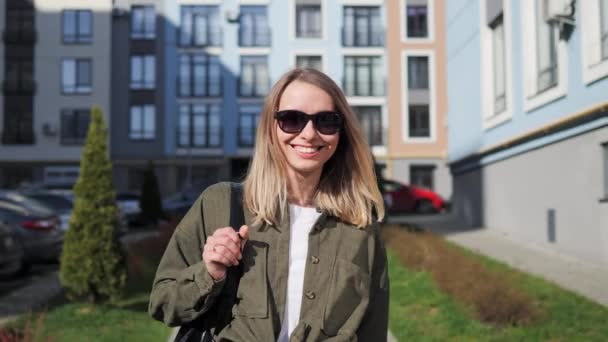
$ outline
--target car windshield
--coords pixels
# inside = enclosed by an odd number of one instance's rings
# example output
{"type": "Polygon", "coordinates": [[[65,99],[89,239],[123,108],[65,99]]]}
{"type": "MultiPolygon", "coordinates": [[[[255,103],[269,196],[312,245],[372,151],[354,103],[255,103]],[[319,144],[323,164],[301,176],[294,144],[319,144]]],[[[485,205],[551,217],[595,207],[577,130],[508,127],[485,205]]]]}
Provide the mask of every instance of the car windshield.
{"type": "Polygon", "coordinates": [[[0,196],[9,201],[17,204],[31,210],[39,213],[50,214],[55,210],[48,205],[38,200],[24,196],[22,194],[11,192],[8,193],[0,194],[0,196]]]}
{"type": "Polygon", "coordinates": [[[31,198],[40,202],[55,210],[61,211],[66,210],[71,210],[73,206],[73,203],[67,199],[59,195],[47,194],[28,194],[27,197],[31,198]]]}

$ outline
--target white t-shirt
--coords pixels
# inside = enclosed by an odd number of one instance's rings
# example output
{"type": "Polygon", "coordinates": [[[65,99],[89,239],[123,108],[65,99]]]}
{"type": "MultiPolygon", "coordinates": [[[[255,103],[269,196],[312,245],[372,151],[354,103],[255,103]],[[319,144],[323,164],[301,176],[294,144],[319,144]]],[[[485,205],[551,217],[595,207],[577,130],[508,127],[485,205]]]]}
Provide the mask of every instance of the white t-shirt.
{"type": "Polygon", "coordinates": [[[278,342],[287,342],[292,332],[299,322],[305,270],[307,258],[309,234],[316,221],[321,214],[314,208],[303,207],[290,204],[290,233],[289,262],[287,294],[284,313],[283,324],[279,335],[278,342]]]}

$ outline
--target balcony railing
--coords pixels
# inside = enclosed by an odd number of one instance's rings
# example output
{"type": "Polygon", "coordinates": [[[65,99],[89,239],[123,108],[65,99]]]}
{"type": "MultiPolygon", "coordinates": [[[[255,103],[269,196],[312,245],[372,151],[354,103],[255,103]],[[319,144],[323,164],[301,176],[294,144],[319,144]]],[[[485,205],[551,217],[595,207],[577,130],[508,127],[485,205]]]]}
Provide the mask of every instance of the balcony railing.
{"type": "Polygon", "coordinates": [[[33,95],[36,93],[37,85],[35,81],[31,80],[4,80],[2,84],[2,88],[4,95],[33,95]]]}
{"type": "Polygon", "coordinates": [[[37,40],[37,32],[32,29],[27,29],[25,30],[5,30],[3,33],[3,41],[7,44],[34,44],[37,40]]]}
{"type": "Polygon", "coordinates": [[[365,82],[347,81],[343,78],[343,87],[344,91],[347,96],[385,96],[385,80],[374,80],[370,82],[365,82]]]}
{"type": "Polygon", "coordinates": [[[254,29],[248,28],[244,28],[242,25],[239,29],[239,46],[244,47],[269,47],[271,44],[271,31],[270,27],[257,27],[254,29]]]}
{"type": "Polygon", "coordinates": [[[383,30],[374,28],[375,29],[370,28],[365,32],[357,32],[352,28],[346,28],[342,27],[342,45],[345,47],[380,47],[384,46],[384,38],[385,34],[383,30]]]}
{"type": "Polygon", "coordinates": [[[238,79],[238,93],[240,97],[265,97],[268,93],[270,89],[270,80],[265,80],[263,84],[259,82],[244,82],[240,76],[238,79]]]}
{"type": "Polygon", "coordinates": [[[199,129],[188,127],[176,127],[176,145],[180,148],[217,148],[222,147],[223,139],[223,127],[203,129],[199,129]],[[218,136],[217,143],[212,142],[211,136],[218,136]]]}
{"type": "Polygon", "coordinates": [[[219,28],[210,30],[204,35],[200,36],[195,31],[191,32],[187,32],[182,29],[178,31],[178,37],[177,39],[180,47],[221,47],[223,44],[223,31],[219,28]]]}

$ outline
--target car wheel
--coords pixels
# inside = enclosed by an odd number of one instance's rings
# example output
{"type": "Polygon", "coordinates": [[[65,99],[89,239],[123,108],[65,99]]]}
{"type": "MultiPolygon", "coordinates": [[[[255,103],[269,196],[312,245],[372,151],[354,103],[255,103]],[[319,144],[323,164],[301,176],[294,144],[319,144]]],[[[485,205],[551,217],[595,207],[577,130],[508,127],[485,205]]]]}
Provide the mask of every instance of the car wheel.
{"type": "Polygon", "coordinates": [[[426,199],[422,199],[417,202],[416,207],[416,212],[422,214],[429,214],[436,213],[436,209],[434,208],[433,204],[430,200],[426,199]]]}

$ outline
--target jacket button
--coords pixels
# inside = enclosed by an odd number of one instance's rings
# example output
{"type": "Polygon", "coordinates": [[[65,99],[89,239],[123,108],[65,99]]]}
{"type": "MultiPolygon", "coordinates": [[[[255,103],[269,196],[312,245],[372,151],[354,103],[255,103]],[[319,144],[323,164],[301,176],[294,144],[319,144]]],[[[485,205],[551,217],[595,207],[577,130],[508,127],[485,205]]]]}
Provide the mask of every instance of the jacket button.
{"type": "Polygon", "coordinates": [[[305,295],[306,295],[307,298],[312,300],[315,299],[316,296],[314,292],[311,291],[307,291],[305,295]]]}
{"type": "Polygon", "coordinates": [[[312,255],[311,260],[313,264],[318,264],[320,260],[319,259],[317,256],[313,256],[312,255]]]}

